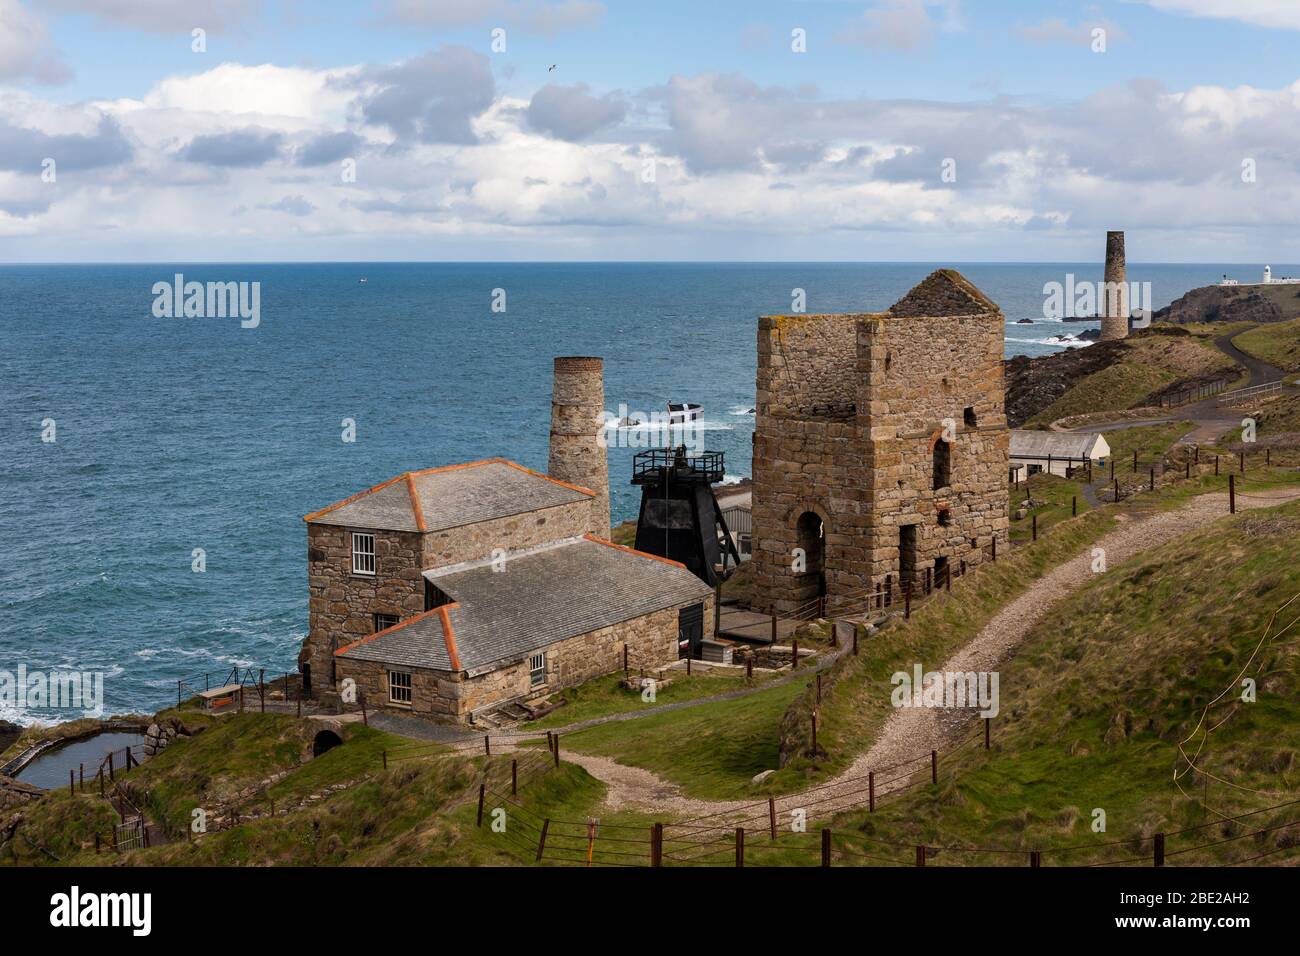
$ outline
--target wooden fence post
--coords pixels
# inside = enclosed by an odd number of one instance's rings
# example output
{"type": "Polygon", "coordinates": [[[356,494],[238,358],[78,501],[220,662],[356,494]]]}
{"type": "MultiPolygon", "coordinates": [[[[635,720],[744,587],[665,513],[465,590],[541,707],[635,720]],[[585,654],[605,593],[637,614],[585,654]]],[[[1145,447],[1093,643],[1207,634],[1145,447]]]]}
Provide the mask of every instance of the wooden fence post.
{"type": "Polygon", "coordinates": [[[821,830],[821,863],[822,867],[831,867],[831,831],[828,827],[821,830]]]}
{"type": "Polygon", "coordinates": [[[511,768],[511,792],[512,796],[517,795],[517,759],[512,757],[511,768]]]}
{"type": "Polygon", "coordinates": [[[536,858],[540,862],[543,856],[544,848],[550,821],[548,818],[544,820],[540,835],[536,858]]]}
{"type": "Polygon", "coordinates": [[[739,868],[744,866],[744,830],[742,826],[735,829],[735,866],[739,868]]]}
{"type": "Polygon", "coordinates": [[[870,771],[868,775],[868,780],[869,808],[869,812],[874,812],[875,800],[874,771],[870,771]]]}
{"type": "Polygon", "coordinates": [[[491,757],[490,742],[490,737],[488,734],[484,734],[484,739],[485,755],[491,757]]]}
{"type": "Polygon", "coordinates": [[[69,794],[75,796],[76,792],[75,781],[75,772],[69,767],[69,794]]]}
{"type": "Polygon", "coordinates": [[[1150,472],[1150,483],[1149,490],[1154,491],[1155,487],[1155,482],[1154,467],[1151,467],[1150,472]]]}
{"type": "Polygon", "coordinates": [[[112,751],[108,755],[109,779],[111,781],[115,779],[114,774],[114,765],[112,751]]]}
{"type": "Polygon", "coordinates": [[[651,830],[651,867],[662,867],[662,850],[663,824],[657,822],[652,825],[651,830]]]}
{"type": "Polygon", "coordinates": [[[1119,483],[1117,479],[1114,482],[1114,501],[1119,503],[1120,497],[1119,483]]]}
{"type": "Polygon", "coordinates": [[[995,562],[997,561],[997,538],[995,533],[992,538],[992,561],[995,562]]]}
{"type": "Polygon", "coordinates": [[[1077,517],[1077,496],[1072,496],[1072,517],[1077,517]]]}
{"type": "Polygon", "coordinates": [[[1133,465],[1132,469],[1135,474],[1137,470],[1138,460],[1138,453],[1136,448],[1133,453],[1133,465]]]}
{"type": "Polygon", "coordinates": [[[990,750],[990,736],[991,718],[986,717],[984,720],[984,750],[990,750]]]}
{"type": "Polygon", "coordinates": [[[818,751],[817,746],[817,712],[814,710],[811,715],[812,747],[810,756],[815,759],[818,751]]]}
{"type": "Polygon", "coordinates": [[[858,633],[856,623],[853,628],[853,634],[852,653],[854,656],[858,656],[858,633]]]}
{"type": "Polygon", "coordinates": [[[1165,856],[1165,833],[1154,833],[1154,858],[1153,863],[1155,867],[1163,867],[1165,856]]]}
{"type": "Polygon", "coordinates": [[[476,827],[481,828],[483,814],[485,794],[485,784],[480,784],[478,795],[476,821],[476,827]]]}
{"type": "Polygon", "coordinates": [[[797,669],[798,665],[798,639],[792,635],[792,669],[797,669]]]}
{"type": "Polygon", "coordinates": [[[81,763],[79,767],[79,786],[80,792],[84,792],[84,763],[81,763]]]}
{"type": "Polygon", "coordinates": [[[921,845],[915,847],[916,853],[916,860],[915,865],[918,867],[925,867],[925,858],[926,854],[925,847],[921,845]]]}
{"type": "Polygon", "coordinates": [[[628,676],[629,668],[629,652],[627,643],[623,643],[623,668],[625,673],[625,677],[628,676]]]}
{"type": "Polygon", "coordinates": [[[1032,517],[1032,540],[1035,541],[1037,540],[1037,517],[1036,512],[1032,517]]]}
{"type": "Polygon", "coordinates": [[[775,645],[777,638],[777,616],[775,612],[772,612],[771,617],[771,644],[775,645]]]}
{"type": "Polygon", "coordinates": [[[932,784],[937,785],[938,780],[937,763],[937,750],[931,750],[932,784]]]}
{"type": "Polygon", "coordinates": [[[775,801],[774,796],[769,796],[768,805],[769,817],[770,837],[773,842],[777,837],[777,831],[775,801]]]}
{"type": "Polygon", "coordinates": [[[556,732],[553,737],[554,745],[554,767],[557,768],[560,766],[560,735],[556,732]]]}
{"type": "Polygon", "coordinates": [[[387,753],[385,748],[381,753],[383,765],[383,769],[386,770],[388,769],[387,753]]]}
{"type": "Polygon", "coordinates": [[[180,707],[182,703],[182,686],[183,682],[179,679],[177,682],[177,706],[180,707]]]}
{"type": "Polygon", "coordinates": [[[1229,476],[1229,494],[1230,514],[1235,514],[1236,510],[1235,503],[1236,494],[1235,489],[1235,476],[1230,474],[1229,476]]]}
{"type": "Polygon", "coordinates": [[[1029,864],[1031,868],[1040,868],[1041,864],[1041,851],[1030,851],[1029,858],[1030,856],[1029,864]]]}
{"type": "Polygon", "coordinates": [[[1245,454],[1244,449],[1240,454],[1240,466],[1239,468],[1240,472],[1244,474],[1245,469],[1244,465],[1245,459],[1245,454]]]}
{"type": "Polygon", "coordinates": [[[1220,472],[1220,456],[1216,454],[1215,459],[1215,476],[1219,476],[1220,472]]]}

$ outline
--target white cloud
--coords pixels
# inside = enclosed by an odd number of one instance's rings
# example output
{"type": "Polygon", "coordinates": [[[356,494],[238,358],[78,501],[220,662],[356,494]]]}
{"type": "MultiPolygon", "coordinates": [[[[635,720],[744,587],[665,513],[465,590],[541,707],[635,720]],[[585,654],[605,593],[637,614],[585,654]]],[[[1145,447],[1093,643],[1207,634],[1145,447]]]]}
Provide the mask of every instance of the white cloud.
{"type": "MultiPolygon", "coordinates": [[[[1278,88],[1201,86],[1172,91],[1150,81],[1108,88],[1080,101],[1037,105],[1005,98],[960,103],[826,97],[809,87],[763,86],[740,74],[674,76],[653,88],[624,96],[582,87],[544,87],[530,98],[500,93],[473,54],[441,50],[400,63],[314,70],[228,63],[196,75],[167,77],[141,98],[60,106],[26,91],[0,99],[0,229],[2,255],[46,248],[50,256],[187,258],[275,258],[300,238],[299,254],[355,257],[361,247],[461,256],[468,242],[513,243],[534,255],[543,241],[549,255],[598,256],[664,235],[700,237],[726,232],[752,242],[858,234],[921,236],[948,255],[956,236],[1037,231],[1031,248],[1062,234],[1112,227],[1117,210],[1130,230],[1287,229],[1300,192],[1300,83],[1278,88]],[[37,185],[40,158],[59,156],[58,186],[37,185]],[[1243,158],[1257,160],[1259,184],[1240,182],[1243,158]],[[356,182],[340,177],[340,157],[356,160],[356,182]],[[957,182],[941,181],[944,160],[956,161],[957,182]],[[644,161],[656,157],[654,182],[642,181],[644,161]]],[[[665,258],[690,248],[664,241],[665,258]]]]}
{"type": "Polygon", "coordinates": [[[31,79],[41,83],[62,83],[71,78],[71,71],[51,45],[46,27],[17,0],[0,0],[0,80],[31,79]]]}
{"type": "Polygon", "coordinates": [[[1205,18],[1232,19],[1264,27],[1300,30],[1300,4],[1294,0],[1135,0],[1147,4],[1161,11],[1205,18]]]}
{"type": "Polygon", "coordinates": [[[1081,21],[1072,23],[1059,18],[1050,18],[1034,24],[1020,27],[1017,32],[1029,42],[1046,45],[1056,44],[1080,46],[1090,46],[1093,41],[1093,30],[1104,29],[1107,42],[1112,43],[1127,40],[1128,36],[1122,27],[1104,18],[1093,21],[1081,21]]]}
{"type": "Polygon", "coordinates": [[[959,0],[877,0],[876,4],[864,11],[860,18],[846,26],[836,37],[837,42],[850,45],[908,51],[927,46],[941,29],[955,29],[959,22],[959,0]]]}

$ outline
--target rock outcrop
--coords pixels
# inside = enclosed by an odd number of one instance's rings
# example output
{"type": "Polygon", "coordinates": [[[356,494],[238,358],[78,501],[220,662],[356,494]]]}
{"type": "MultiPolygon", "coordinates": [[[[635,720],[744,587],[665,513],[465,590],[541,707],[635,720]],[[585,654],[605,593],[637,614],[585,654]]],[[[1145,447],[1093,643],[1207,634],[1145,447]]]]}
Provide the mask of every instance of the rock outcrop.
{"type": "Polygon", "coordinates": [[[1300,298],[1296,298],[1293,314],[1288,315],[1275,299],[1279,291],[1291,290],[1293,294],[1300,294],[1300,286],[1279,286],[1275,289],[1269,289],[1266,296],[1258,288],[1235,286],[1209,286],[1191,290],[1168,306],[1155,312],[1153,316],[1154,321],[1181,324],[1200,322],[1218,322],[1227,323],[1243,321],[1265,323],[1284,321],[1300,312],[1300,298]]]}

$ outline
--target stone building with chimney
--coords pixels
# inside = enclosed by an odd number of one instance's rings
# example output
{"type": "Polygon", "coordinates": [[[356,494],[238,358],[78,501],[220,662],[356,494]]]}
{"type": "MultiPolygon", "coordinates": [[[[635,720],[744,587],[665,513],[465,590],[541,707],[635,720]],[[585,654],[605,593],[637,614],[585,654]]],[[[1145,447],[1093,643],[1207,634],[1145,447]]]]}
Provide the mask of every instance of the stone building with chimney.
{"type": "Polygon", "coordinates": [[[876,588],[919,582],[927,568],[938,574],[985,560],[1007,536],[1009,438],[1004,403],[1003,362],[1005,319],[998,307],[958,272],[944,269],[931,274],[885,313],[767,315],[759,319],[756,424],[753,459],[753,606],[783,614],[798,613],[820,600],[829,615],[852,610],[876,588]]]}
{"type": "Polygon", "coordinates": [[[624,653],[632,667],[660,668],[677,660],[682,642],[711,637],[713,592],[681,564],[611,543],[606,449],[600,438],[604,425],[603,364],[599,358],[569,357],[555,359],[549,473],[542,474],[500,457],[405,473],[307,516],[309,625],[300,660],[315,697],[332,698],[351,680],[370,706],[470,722],[624,667],[624,653]]]}

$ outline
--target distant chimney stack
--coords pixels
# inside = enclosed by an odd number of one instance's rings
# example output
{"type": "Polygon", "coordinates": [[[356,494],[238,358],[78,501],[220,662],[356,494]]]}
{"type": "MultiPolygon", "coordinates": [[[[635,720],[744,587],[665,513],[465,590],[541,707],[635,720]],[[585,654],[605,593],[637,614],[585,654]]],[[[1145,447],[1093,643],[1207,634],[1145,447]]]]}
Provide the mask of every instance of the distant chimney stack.
{"type": "Polygon", "coordinates": [[[590,532],[607,539],[611,533],[607,451],[600,439],[604,428],[603,358],[597,357],[556,357],[554,367],[549,463],[548,469],[550,477],[594,491],[598,496],[592,503],[593,510],[590,532]]]}
{"type": "Polygon", "coordinates": [[[1129,332],[1129,310],[1124,231],[1107,231],[1104,284],[1099,297],[1099,310],[1101,318],[1101,341],[1126,338],[1129,332]]]}

